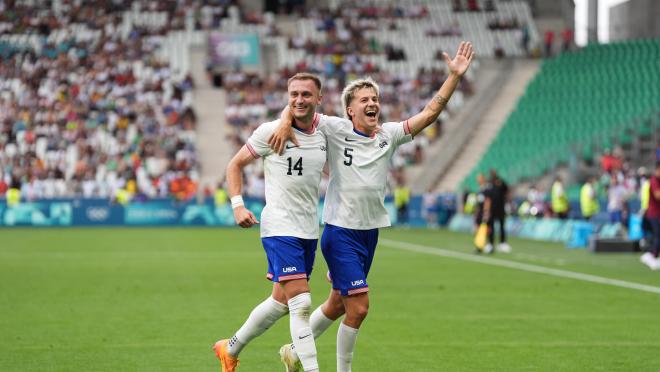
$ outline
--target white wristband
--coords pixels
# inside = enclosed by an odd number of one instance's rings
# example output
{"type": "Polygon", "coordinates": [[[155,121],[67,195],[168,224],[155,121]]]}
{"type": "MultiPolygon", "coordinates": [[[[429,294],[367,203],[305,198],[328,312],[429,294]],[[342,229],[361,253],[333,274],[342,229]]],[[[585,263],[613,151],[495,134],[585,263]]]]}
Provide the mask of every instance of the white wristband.
{"type": "Polygon", "coordinates": [[[231,201],[232,209],[235,209],[241,206],[244,206],[242,195],[239,195],[231,197],[231,201]]]}

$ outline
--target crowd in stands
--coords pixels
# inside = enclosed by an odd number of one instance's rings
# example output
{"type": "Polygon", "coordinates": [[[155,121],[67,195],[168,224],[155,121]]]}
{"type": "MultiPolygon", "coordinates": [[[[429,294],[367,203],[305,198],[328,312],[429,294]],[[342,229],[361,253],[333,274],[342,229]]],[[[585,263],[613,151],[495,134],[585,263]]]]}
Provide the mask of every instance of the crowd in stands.
{"type": "Polygon", "coordinates": [[[496,10],[494,0],[484,0],[481,6],[477,0],[452,0],[452,8],[454,12],[460,12],[464,11],[477,12],[483,11],[490,12],[496,10]]]}
{"type": "Polygon", "coordinates": [[[573,187],[574,192],[570,195],[569,189],[561,178],[556,178],[550,188],[545,190],[537,185],[532,185],[527,193],[527,196],[512,208],[512,212],[522,217],[548,217],[565,218],[569,217],[588,220],[598,216],[606,222],[617,223],[627,226],[631,211],[629,202],[639,200],[642,190],[642,184],[652,176],[649,169],[643,166],[635,168],[626,160],[620,147],[615,147],[613,151],[605,149],[600,157],[600,169],[598,174],[585,179],[583,183],[573,187]],[[572,205],[567,202],[569,198],[580,202],[572,205]],[[594,199],[593,207],[584,205],[594,199]],[[562,203],[561,198],[567,201],[562,203]]]}
{"type": "MultiPolygon", "coordinates": [[[[323,100],[319,111],[328,115],[343,116],[340,100],[341,91],[348,81],[369,75],[379,83],[381,91],[381,122],[404,120],[420,111],[445,80],[445,72],[440,69],[421,69],[410,78],[386,72],[381,67],[366,59],[364,55],[385,54],[390,61],[407,59],[402,48],[389,44],[381,45],[373,38],[366,39],[363,31],[374,30],[384,26],[395,32],[398,28],[393,20],[399,18],[418,19],[430,16],[428,10],[424,5],[404,7],[393,5],[378,6],[369,1],[346,1],[334,10],[310,7],[303,16],[314,21],[316,30],[323,33],[325,37],[318,40],[310,40],[299,37],[289,37],[289,48],[306,50],[306,58],[295,65],[267,76],[261,76],[237,69],[224,74],[222,81],[227,92],[228,104],[226,111],[227,121],[234,129],[230,139],[237,149],[242,146],[255,128],[261,123],[277,118],[287,101],[286,88],[287,79],[297,72],[303,71],[315,73],[321,76],[323,81],[323,100]]],[[[429,129],[417,140],[400,148],[393,161],[392,182],[400,177],[402,166],[421,162],[425,146],[440,134],[442,125],[448,114],[444,113],[436,125],[429,129]]],[[[258,196],[263,175],[260,168],[256,167],[246,177],[249,183],[258,186],[246,188],[249,194],[252,188],[258,196]]],[[[472,84],[465,77],[458,89],[465,95],[472,95],[472,84]]],[[[461,32],[455,23],[448,31],[454,35],[461,32]]]]}
{"type": "Polygon", "coordinates": [[[342,0],[335,9],[320,7],[309,7],[304,16],[312,19],[321,20],[325,23],[334,23],[336,19],[353,20],[372,20],[368,23],[375,24],[385,21],[398,18],[408,18],[415,19],[424,18],[429,16],[429,11],[427,7],[423,5],[399,6],[401,5],[387,4],[377,5],[373,1],[367,0],[342,0]]]}
{"type": "MultiPolygon", "coordinates": [[[[26,200],[65,197],[90,197],[113,198],[122,190],[138,200],[165,196],[187,201],[196,194],[198,176],[195,143],[195,114],[191,106],[193,82],[190,76],[183,76],[155,56],[167,32],[184,29],[206,30],[218,28],[227,17],[238,16],[243,24],[268,24],[268,17],[242,9],[235,0],[187,2],[121,1],[50,2],[38,0],[33,3],[2,3],[0,17],[0,195],[9,188],[19,189],[26,200]],[[142,12],[164,16],[165,23],[138,17],[129,18],[132,24],[126,29],[127,12],[142,12]],[[28,42],[17,42],[10,36],[23,35],[28,42]]],[[[363,31],[375,29],[385,22],[390,30],[397,30],[396,18],[418,19],[430,16],[426,6],[375,5],[369,1],[346,1],[335,10],[291,5],[293,9],[316,21],[318,30],[326,33],[326,43],[290,38],[290,48],[304,48],[310,57],[271,76],[258,76],[238,70],[225,74],[223,83],[228,93],[227,120],[236,129],[231,139],[239,148],[257,124],[276,118],[286,100],[286,79],[298,71],[309,71],[322,75],[324,83],[322,113],[341,116],[340,94],[345,83],[357,77],[371,76],[381,85],[382,121],[403,120],[420,111],[446,78],[443,70],[421,70],[410,79],[386,72],[362,56],[376,53],[387,54],[394,60],[406,58],[396,45],[380,45],[373,39],[364,39],[363,31]]],[[[402,147],[394,160],[395,169],[422,161],[424,148],[437,137],[448,114],[444,113],[436,124],[415,142],[402,147]]],[[[472,93],[471,83],[465,78],[458,89],[468,96],[472,93]]],[[[253,184],[258,191],[260,172],[257,168],[253,184]]],[[[456,24],[448,32],[461,33],[456,24]]]]}
{"type": "Polygon", "coordinates": [[[293,49],[303,49],[307,52],[314,55],[341,55],[354,54],[361,55],[385,53],[389,60],[401,60],[406,59],[402,49],[390,44],[380,46],[373,37],[367,39],[363,36],[365,31],[377,30],[384,22],[389,30],[397,30],[398,26],[393,20],[399,18],[416,19],[429,17],[429,12],[425,6],[416,6],[404,7],[391,5],[385,6],[377,6],[368,1],[344,1],[334,10],[323,8],[310,7],[304,17],[314,21],[316,30],[325,33],[326,37],[323,42],[308,40],[298,37],[290,37],[289,47],[293,49]],[[337,26],[341,21],[342,27],[337,26]]]}
{"type": "MultiPolygon", "coordinates": [[[[191,92],[194,83],[189,76],[180,76],[154,56],[162,36],[170,27],[178,27],[175,19],[165,28],[132,27],[128,34],[122,34],[120,26],[124,12],[131,8],[131,2],[86,1],[82,2],[63,2],[58,10],[37,2],[36,7],[4,4],[0,17],[0,38],[10,34],[31,37],[29,45],[5,42],[1,45],[2,53],[0,68],[0,196],[10,188],[19,189],[24,200],[67,197],[114,198],[120,190],[136,198],[172,197],[185,200],[196,193],[197,165],[195,143],[195,114],[191,107],[191,92]]],[[[145,2],[153,11],[173,6],[167,2],[145,2]]],[[[180,10],[173,8],[171,14],[180,14],[180,10]]]]}

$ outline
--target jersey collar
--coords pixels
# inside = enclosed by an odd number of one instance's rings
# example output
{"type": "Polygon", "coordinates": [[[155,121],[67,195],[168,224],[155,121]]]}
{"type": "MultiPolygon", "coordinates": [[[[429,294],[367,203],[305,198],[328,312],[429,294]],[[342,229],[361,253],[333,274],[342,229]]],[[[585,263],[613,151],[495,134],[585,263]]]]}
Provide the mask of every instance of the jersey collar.
{"type": "Polygon", "coordinates": [[[297,130],[303,133],[308,134],[312,134],[314,133],[320,119],[319,113],[315,113],[313,118],[312,125],[309,130],[304,130],[299,127],[295,124],[295,119],[292,125],[292,127],[297,130]]]}
{"type": "Polygon", "coordinates": [[[358,130],[354,127],[353,128],[354,133],[355,133],[363,137],[370,138],[374,138],[377,132],[373,132],[375,133],[371,136],[370,136],[365,133],[358,130]]]}

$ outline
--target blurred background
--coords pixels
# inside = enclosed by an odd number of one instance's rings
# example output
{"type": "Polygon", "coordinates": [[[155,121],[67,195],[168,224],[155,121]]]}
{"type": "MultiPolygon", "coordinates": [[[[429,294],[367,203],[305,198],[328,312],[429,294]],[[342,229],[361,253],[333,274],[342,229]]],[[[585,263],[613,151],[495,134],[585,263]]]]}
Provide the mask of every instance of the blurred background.
{"type": "MultiPolygon", "coordinates": [[[[286,102],[286,79],[304,70],[321,75],[324,83],[322,113],[341,116],[339,95],[346,82],[369,75],[381,85],[382,121],[402,121],[421,110],[446,78],[441,52],[453,54],[461,39],[473,42],[478,57],[439,119],[413,142],[401,147],[392,161],[388,203],[393,223],[414,226],[448,226],[455,230],[472,230],[478,173],[486,174],[486,188],[494,175],[510,186],[506,201],[507,227],[512,233],[536,238],[568,241],[578,221],[588,221],[587,230],[615,238],[637,234],[641,187],[660,156],[660,5],[652,0],[516,1],[462,0],[278,1],[0,1],[0,226],[132,225],[234,225],[223,184],[225,165],[259,124],[276,118],[286,102]],[[595,198],[585,212],[580,190],[589,179],[595,198]]],[[[263,168],[257,163],[248,169],[245,179],[249,206],[257,212],[263,207],[263,168]]]]}

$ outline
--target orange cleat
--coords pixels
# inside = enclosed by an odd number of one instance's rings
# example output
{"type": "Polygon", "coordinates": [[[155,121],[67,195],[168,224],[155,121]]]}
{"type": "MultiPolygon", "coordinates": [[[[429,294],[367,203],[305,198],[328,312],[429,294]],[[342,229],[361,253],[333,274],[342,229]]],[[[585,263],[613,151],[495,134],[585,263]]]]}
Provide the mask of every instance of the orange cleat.
{"type": "Polygon", "coordinates": [[[239,363],[239,359],[234,357],[229,354],[227,348],[229,340],[228,339],[224,339],[215,343],[213,347],[215,351],[216,355],[220,361],[222,372],[235,372],[239,363]]]}

